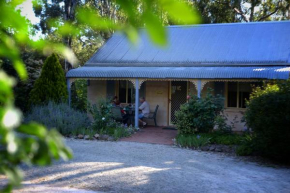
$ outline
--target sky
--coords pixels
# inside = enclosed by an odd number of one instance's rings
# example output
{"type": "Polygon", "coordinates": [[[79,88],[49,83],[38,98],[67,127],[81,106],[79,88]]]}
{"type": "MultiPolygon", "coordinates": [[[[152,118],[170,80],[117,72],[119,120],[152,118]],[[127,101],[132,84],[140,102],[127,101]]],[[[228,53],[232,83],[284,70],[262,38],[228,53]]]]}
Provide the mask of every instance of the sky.
{"type": "Polygon", "coordinates": [[[21,10],[21,14],[31,21],[32,24],[35,24],[39,22],[40,21],[39,18],[35,17],[35,16],[32,5],[32,0],[26,0],[24,3],[19,6],[20,10],[21,10]]]}

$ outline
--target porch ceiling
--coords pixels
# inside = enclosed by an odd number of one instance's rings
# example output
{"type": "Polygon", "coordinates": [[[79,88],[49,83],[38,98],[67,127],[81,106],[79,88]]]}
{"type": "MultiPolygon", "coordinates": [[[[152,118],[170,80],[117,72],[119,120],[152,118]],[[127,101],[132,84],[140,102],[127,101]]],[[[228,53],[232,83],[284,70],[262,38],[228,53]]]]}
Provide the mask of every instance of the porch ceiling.
{"type": "Polygon", "coordinates": [[[260,66],[258,67],[82,67],[70,70],[66,75],[67,78],[131,78],[154,79],[288,79],[290,71],[290,66],[277,66],[273,67],[265,66],[260,66]]]}

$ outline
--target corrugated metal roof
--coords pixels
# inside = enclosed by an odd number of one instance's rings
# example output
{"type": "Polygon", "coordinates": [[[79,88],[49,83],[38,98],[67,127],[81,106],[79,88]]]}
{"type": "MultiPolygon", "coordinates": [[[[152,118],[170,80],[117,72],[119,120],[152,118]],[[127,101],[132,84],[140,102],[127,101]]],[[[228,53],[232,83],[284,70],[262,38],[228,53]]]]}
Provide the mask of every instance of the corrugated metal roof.
{"type": "Polygon", "coordinates": [[[115,33],[84,66],[202,66],[206,65],[211,66],[231,66],[260,65],[264,66],[271,65],[290,65],[290,21],[284,22],[261,22],[245,23],[223,24],[211,24],[187,26],[171,26],[166,28],[168,33],[168,45],[164,48],[154,45],[149,39],[144,29],[140,29],[140,40],[137,46],[132,45],[124,35],[119,33],[115,33]]]}
{"type": "Polygon", "coordinates": [[[117,67],[82,67],[75,69],[70,70],[67,74],[67,78],[129,78],[142,78],[161,79],[165,78],[172,79],[288,79],[289,77],[290,67],[281,66],[273,67],[267,67],[262,67],[117,67]]]}

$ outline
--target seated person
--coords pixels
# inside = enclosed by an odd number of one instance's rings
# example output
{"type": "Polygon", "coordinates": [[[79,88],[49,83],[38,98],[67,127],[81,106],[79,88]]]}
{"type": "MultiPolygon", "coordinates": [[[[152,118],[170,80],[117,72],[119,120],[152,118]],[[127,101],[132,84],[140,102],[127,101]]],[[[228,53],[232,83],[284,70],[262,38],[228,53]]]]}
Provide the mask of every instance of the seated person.
{"type": "Polygon", "coordinates": [[[113,107],[117,106],[117,102],[119,101],[117,96],[116,96],[112,99],[111,104],[112,102],[112,106],[115,106],[113,107]]]}
{"type": "MultiPolygon", "coordinates": [[[[126,112],[126,111],[123,110],[123,108],[121,108],[121,112],[123,119],[123,124],[128,124],[128,121],[130,117],[126,112]]],[[[114,100],[114,106],[116,107],[120,107],[120,102],[117,97],[118,96],[115,96],[113,102],[114,100]]]]}
{"type": "Polygon", "coordinates": [[[145,97],[141,97],[140,100],[141,106],[140,104],[139,110],[141,110],[141,113],[139,115],[139,123],[142,123],[144,127],[147,123],[142,120],[143,117],[148,118],[149,116],[150,111],[150,107],[148,103],[145,99],[145,97]]]}

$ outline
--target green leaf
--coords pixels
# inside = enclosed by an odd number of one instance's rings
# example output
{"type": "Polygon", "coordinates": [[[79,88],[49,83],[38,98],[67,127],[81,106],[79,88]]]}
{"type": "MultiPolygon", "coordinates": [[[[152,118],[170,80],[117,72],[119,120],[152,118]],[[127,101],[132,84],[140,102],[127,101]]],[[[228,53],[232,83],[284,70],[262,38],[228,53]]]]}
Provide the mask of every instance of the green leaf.
{"type": "Polygon", "coordinates": [[[167,41],[167,35],[165,27],[163,26],[162,25],[161,21],[159,20],[157,16],[155,16],[152,12],[148,11],[146,11],[143,15],[144,20],[145,22],[145,26],[148,33],[153,42],[159,45],[164,46],[166,45],[167,41]]]}
{"type": "Polygon", "coordinates": [[[135,6],[134,1],[130,0],[116,0],[117,4],[119,4],[121,9],[126,13],[130,20],[135,18],[136,14],[137,13],[133,10],[136,10],[136,4],[135,6]]]}
{"type": "Polygon", "coordinates": [[[87,25],[91,27],[92,29],[99,30],[108,31],[106,30],[120,29],[119,26],[112,21],[108,19],[100,17],[98,13],[94,10],[86,8],[78,8],[76,17],[79,23],[87,25]]]}
{"type": "Polygon", "coordinates": [[[125,31],[124,29],[126,36],[127,34],[127,37],[132,43],[136,45],[138,41],[139,36],[138,33],[137,29],[131,26],[129,26],[125,28],[125,31]]]}
{"type": "Polygon", "coordinates": [[[23,175],[20,169],[17,167],[1,166],[1,171],[3,171],[3,172],[9,180],[9,183],[15,185],[19,185],[23,177],[23,175]]]}
{"type": "Polygon", "coordinates": [[[65,23],[64,24],[64,25],[58,27],[58,28],[56,32],[64,36],[68,35],[72,35],[74,36],[80,34],[80,32],[81,30],[75,26],[74,26],[71,24],[67,22],[65,23]]]}
{"type": "Polygon", "coordinates": [[[193,8],[189,7],[184,1],[174,0],[158,0],[159,5],[160,3],[161,8],[165,10],[174,21],[180,24],[193,24],[200,23],[201,19],[197,11],[193,8]]]}
{"type": "Polygon", "coordinates": [[[17,130],[17,131],[22,133],[24,134],[36,136],[40,138],[44,138],[45,137],[47,133],[46,128],[39,124],[35,123],[31,123],[29,124],[24,124],[20,126],[17,130]]]}
{"type": "Polygon", "coordinates": [[[38,150],[33,158],[32,164],[33,163],[41,166],[50,165],[52,162],[52,158],[50,154],[47,152],[49,152],[49,148],[47,144],[46,145],[46,141],[39,141],[39,145],[38,150]]]}
{"type": "Polygon", "coordinates": [[[13,63],[13,65],[19,76],[22,80],[25,80],[27,77],[27,72],[25,66],[21,60],[15,60],[13,63]]]}
{"type": "Polygon", "coordinates": [[[26,0],[11,0],[10,2],[13,7],[19,6],[21,4],[26,0]]]}

